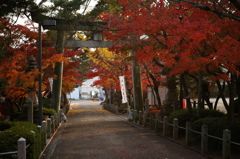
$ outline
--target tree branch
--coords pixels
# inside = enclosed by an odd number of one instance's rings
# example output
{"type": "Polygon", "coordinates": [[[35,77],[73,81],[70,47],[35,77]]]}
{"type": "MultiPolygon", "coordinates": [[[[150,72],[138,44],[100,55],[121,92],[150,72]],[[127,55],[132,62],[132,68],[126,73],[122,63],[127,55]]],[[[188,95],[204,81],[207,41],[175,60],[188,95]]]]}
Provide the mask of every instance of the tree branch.
{"type": "MultiPolygon", "coordinates": [[[[177,2],[175,1],[179,2],[183,2],[188,3],[194,5],[192,6],[206,11],[208,11],[214,13],[222,17],[224,17],[240,22],[240,16],[238,16],[233,14],[221,12],[215,9],[213,9],[207,6],[205,6],[199,3],[191,2],[187,0],[172,0],[170,1],[177,2]]],[[[239,11],[240,7],[240,3],[236,0],[229,0],[231,4],[233,4],[239,11]]]]}

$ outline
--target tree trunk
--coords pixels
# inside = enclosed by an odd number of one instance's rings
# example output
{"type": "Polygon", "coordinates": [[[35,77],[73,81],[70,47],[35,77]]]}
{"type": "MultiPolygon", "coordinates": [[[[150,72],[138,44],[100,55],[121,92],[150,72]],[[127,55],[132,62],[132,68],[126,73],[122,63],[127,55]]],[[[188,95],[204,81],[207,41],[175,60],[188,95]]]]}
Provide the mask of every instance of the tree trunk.
{"type": "Polygon", "coordinates": [[[176,77],[174,76],[170,77],[167,77],[167,81],[166,85],[168,90],[167,92],[166,99],[164,102],[165,107],[166,106],[170,106],[174,105],[178,98],[176,86],[176,77]]]}
{"type": "Polygon", "coordinates": [[[234,114],[234,100],[236,87],[235,82],[234,76],[235,75],[231,74],[231,81],[229,83],[229,109],[228,118],[231,122],[233,120],[234,114]]]}
{"type": "Polygon", "coordinates": [[[142,91],[141,72],[140,65],[137,64],[135,57],[136,56],[132,53],[133,58],[132,63],[132,76],[133,82],[134,98],[134,110],[137,110],[137,112],[142,111],[143,111],[143,98],[142,91]]]}
{"type": "Polygon", "coordinates": [[[202,94],[203,96],[203,92],[202,87],[203,89],[202,84],[203,78],[202,71],[199,71],[198,76],[198,108],[202,109],[201,108],[203,109],[204,107],[203,98],[202,94]]]}
{"type": "Polygon", "coordinates": [[[212,111],[213,107],[213,106],[211,102],[210,101],[210,96],[209,87],[209,83],[205,81],[202,83],[202,90],[203,96],[202,94],[203,100],[203,105],[205,100],[205,102],[206,102],[210,110],[211,109],[212,111]]]}
{"type": "Polygon", "coordinates": [[[159,92],[159,83],[156,79],[153,74],[151,74],[147,66],[147,65],[144,64],[144,66],[147,71],[147,73],[151,79],[154,85],[153,88],[152,87],[151,85],[152,90],[154,90],[155,93],[153,93],[154,101],[155,104],[159,105],[156,107],[160,109],[162,104],[161,103],[161,98],[159,92]],[[155,102],[156,100],[156,103],[155,102]]]}
{"type": "Polygon", "coordinates": [[[189,96],[189,92],[186,82],[185,78],[185,74],[182,74],[180,78],[181,78],[182,83],[183,87],[183,97],[185,97],[187,101],[187,107],[191,116],[193,117],[194,116],[191,103],[189,96]]]}
{"type": "Polygon", "coordinates": [[[158,105],[157,108],[161,108],[161,100],[159,92],[159,86],[154,84],[154,90],[156,95],[157,105],[158,105]]]}
{"type": "MultiPolygon", "coordinates": [[[[218,87],[219,92],[219,96],[217,96],[220,97],[221,97],[226,110],[227,110],[227,115],[229,112],[229,108],[228,104],[224,95],[225,83],[225,81],[223,85],[220,84],[220,81],[216,81],[216,83],[218,87]]],[[[214,109],[216,110],[218,99],[218,98],[217,99],[215,103],[214,109]]]]}
{"type": "Polygon", "coordinates": [[[237,99],[237,105],[234,106],[238,108],[236,108],[238,114],[240,115],[240,98],[239,100],[240,96],[240,78],[238,76],[237,74],[236,81],[236,93],[238,101],[237,99]]]}

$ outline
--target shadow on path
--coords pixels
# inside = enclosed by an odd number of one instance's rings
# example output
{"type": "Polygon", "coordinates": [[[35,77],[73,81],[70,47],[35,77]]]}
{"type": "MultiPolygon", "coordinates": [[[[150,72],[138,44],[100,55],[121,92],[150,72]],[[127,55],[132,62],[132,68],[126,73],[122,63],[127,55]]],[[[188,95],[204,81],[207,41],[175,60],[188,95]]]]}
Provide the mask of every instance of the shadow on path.
{"type": "Polygon", "coordinates": [[[84,101],[76,101],[71,104],[71,109],[67,116],[67,123],[63,123],[55,136],[47,148],[41,159],[114,159],[204,159],[205,157],[196,152],[195,152],[184,147],[152,133],[142,128],[133,126],[119,117],[101,108],[100,102],[84,101]]]}

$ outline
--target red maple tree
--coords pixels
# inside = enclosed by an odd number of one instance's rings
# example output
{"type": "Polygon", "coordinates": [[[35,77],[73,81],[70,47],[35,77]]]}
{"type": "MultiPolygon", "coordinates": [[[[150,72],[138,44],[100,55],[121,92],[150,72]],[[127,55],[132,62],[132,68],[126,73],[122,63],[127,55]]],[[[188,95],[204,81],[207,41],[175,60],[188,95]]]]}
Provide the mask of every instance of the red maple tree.
{"type": "MultiPolygon", "coordinates": [[[[227,81],[230,87],[232,81],[237,81],[236,77],[239,71],[239,22],[230,18],[226,18],[212,12],[206,11],[198,7],[193,7],[194,4],[185,2],[173,3],[167,3],[164,1],[157,1],[159,2],[135,0],[137,1],[120,0],[119,2],[122,6],[123,10],[120,14],[112,15],[114,14],[102,14],[102,19],[108,22],[108,28],[105,33],[109,40],[120,41],[125,41],[124,47],[120,47],[123,51],[129,49],[136,52],[136,57],[139,63],[143,65],[147,63],[155,63],[159,68],[155,67],[147,72],[160,72],[167,75],[167,79],[178,77],[182,75],[187,75],[195,80],[195,84],[205,82],[213,85],[217,81],[227,81]]],[[[229,94],[230,98],[230,105],[225,105],[230,117],[233,113],[233,98],[234,94],[229,94]]],[[[208,101],[208,97],[204,95],[203,85],[198,85],[199,98],[208,101]]],[[[188,86],[184,86],[185,97],[189,97],[188,86]]],[[[222,4],[230,5],[226,1],[221,1],[222,4]]],[[[236,8],[231,10],[238,14],[236,8]]],[[[172,82],[169,86],[175,85],[172,82]]],[[[187,101],[190,105],[190,100],[187,101]]],[[[200,101],[199,106],[202,106],[200,101]]],[[[200,3],[204,1],[197,1],[200,3]]],[[[220,91],[221,98],[222,96],[220,91]]]]}

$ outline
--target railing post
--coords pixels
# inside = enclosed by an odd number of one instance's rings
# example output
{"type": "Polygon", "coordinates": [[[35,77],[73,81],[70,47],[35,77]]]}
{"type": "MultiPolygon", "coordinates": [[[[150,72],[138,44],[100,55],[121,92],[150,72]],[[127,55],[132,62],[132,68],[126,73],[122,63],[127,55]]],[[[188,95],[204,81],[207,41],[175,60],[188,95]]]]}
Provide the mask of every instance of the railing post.
{"type": "Polygon", "coordinates": [[[227,129],[226,128],[223,132],[223,136],[222,151],[222,159],[230,159],[231,149],[231,131],[227,129]]]}
{"type": "Polygon", "coordinates": [[[47,137],[48,139],[51,138],[51,119],[49,117],[47,120],[47,137]]]}
{"type": "Polygon", "coordinates": [[[150,114],[150,124],[149,128],[152,129],[153,129],[153,116],[154,115],[150,114]]]}
{"type": "Polygon", "coordinates": [[[59,114],[58,118],[59,116],[59,123],[63,122],[62,121],[62,119],[61,115],[63,112],[63,110],[61,109],[58,114],[59,114]]]}
{"type": "Polygon", "coordinates": [[[202,125],[201,130],[201,153],[203,154],[208,152],[208,126],[206,125],[202,125]]]}
{"type": "Polygon", "coordinates": [[[158,122],[159,126],[159,130],[162,129],[163,129],[163,120],[162,115],[159,115],[158,122]]]}
{"type": "Polygon", "coordinates": [[[35,144],[36,146],[35,139],[35,133],[36,132],[32,131],[31,132],[33,136],[33,145],[30,145],[34,148],[33,149],[32,157],[33,159],[36,153],[35,144]]]}
{"type": "Polygon", "coordinates": [[[51,123],[52,133],[56,132],[55,131],[55,127],[54,116],[52,115],[50,116],[51,120],[51,123]]]}
{"type": "Polygon", "coordinates": [[[61,121],[61,117],[60,112],[59,110],[57,113],[57,126],[59,127],[61,121]]]}
{"type": "Polygon", "coordinates": [[[186,124],[186,145],[189,146],[191,142],[191,131],[192,127],[191,122],[187,121],[186,124]]]}
{"type": "Polygon", "coordinates": [[[40,149],[40,153],[43,147],[42,142],[42,129],[40,125],[38,125],[37,128],[39,134],[40,142],[39,140],[40,149]]]}
{"type": "Polygon", "coordinates": [[[45,136],[44,134],[44,141],[45,139],[44,143],[45,142],[44,145],[45,146],[46,145],[47,137],[46,132],[47,134],[47,123],[44,119],[44,121],[42,121],[42,129],[43,129],[45,133],[44,132],[45,136]]]}
{"type": "Polygon", "coordinates": [[[144,124],[143,122],[144,127],[147,127],[147,113],[148,112],[144,111],[144,122],[143,120],[144,124]]]}
{"type": "Polygon", "coordinates": [[[46,133],[47,129],[47,123],[44,119],[44,121],[42,121],[42,128],[46,133]]]}
{"type": "Polygon", "coordinates": [[[26,140],[25,139],[21,137],[18,141],[18,159],[26,159],[26,140]]]}
{"type": "Polygon", "coordinates": [[[173,139],[176,140],[178,139],[178,120],[176,117],[173,121],[173,139]]]}
{"type": "Polygon", "coordinates": [[[149,99],[145,99],[145,112],[147,112],[148,114],[149,110],[149,99]]]}
{"type": "Polygon", "coordinates": [[[156,133],[158,128],[159,122],[159,115],[157,113],[155,116],[155,128],[154,129],[156,133]]]}
{"type": "Polygon", "coordinates": [[[139,114],[139,125],[142,125],[143,116],[142,118],[143,114],[142,116],[142,111],[140,109],[139,114]]]}
{"type": "MultiPolygon", "coordinates": [[[[118,106],[116,104],[115,109],[115,113],[118,114],[118,106]]],[[[65,114],[65,113],[64,112],[64,114],[65,114]]]]}
{"type": "Polygon", "coordinates": [[[164,116],[163,123],[163,136],[166,136],[167,135],[168,127],[168,117],[166,116],[164,116]]]}
{"type": "Polygon", "coordinates": [[[55,128],[59,127],[58,126],[58,117],[57,113],[54,114],[55,122],[55,128]]]}
{"type": "Polygon", "coordinates": [[[133,120],[135,124],[137,121],[137,110],[133,110],[133,120]]]}

